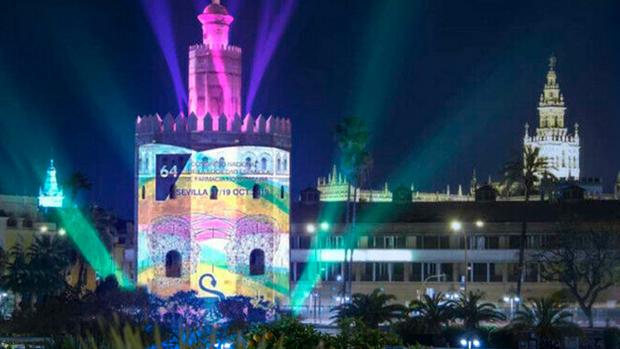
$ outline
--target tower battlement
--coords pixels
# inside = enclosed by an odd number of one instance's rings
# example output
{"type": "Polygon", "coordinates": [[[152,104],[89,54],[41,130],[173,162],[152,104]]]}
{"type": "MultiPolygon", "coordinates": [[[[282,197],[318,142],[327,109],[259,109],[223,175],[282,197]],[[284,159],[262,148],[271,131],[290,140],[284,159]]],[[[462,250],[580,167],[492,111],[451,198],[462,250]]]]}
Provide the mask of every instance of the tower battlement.
{"type": "Polygon", "coordinates": [[[209,51],[216,50],[241,54],[243,50],[239,47],[231,45],[224,45],[208,44],[200,43],[198,44],[190,45],[189,48],[190,55],[195,52],[200,51],[209,51]]]}
{"type": "Polygon", "coordinates": [[[284,149],[291,149],[291,124],[290,119],[273,116],[265,117],[261,114],[256,117],[249,114],[242,118],[239,114],[232,118],[223,115],[215,117],[208,114],[204,117],[197,117],[194,113],[187,117],[181,112],[176,117],[169,113],[162,118],[159,114],[139,116],[136,121],[136,137],[142,145],[154,141],[182,145],[192,144],[215,145],[233,144],[238,145],[251,144],[269,146],[274,146],[284,149]]]}
{"type": "Polygon", "coordinates": [[[577,135],[568,134],[567,129],[554,129],[544,130],[538,129],[536,135],[532,136],[527,135],[523,138],[525,143],[542,142],[559,142],[578,145],[579,143],[579,136],[577,135]]]}
{"type": "Polygon", "coordinates": [[[269,134],[290,137],[291,133],[291,123],[289,119],[271,115],[266,118],[261,114],[255,117],[248,113],[243,119],[240,115],[235,115],[232,119],[223,114],[218,117],[214,117],[209,114],[201,118],[192,113],[188,118],[183,113],[179,113],[176,117],[169,113],[162,118],[159,114],[138,116],[136,122],[136,134],[143,134],[174,133],[205,132],[261,134],[269,134]]]}

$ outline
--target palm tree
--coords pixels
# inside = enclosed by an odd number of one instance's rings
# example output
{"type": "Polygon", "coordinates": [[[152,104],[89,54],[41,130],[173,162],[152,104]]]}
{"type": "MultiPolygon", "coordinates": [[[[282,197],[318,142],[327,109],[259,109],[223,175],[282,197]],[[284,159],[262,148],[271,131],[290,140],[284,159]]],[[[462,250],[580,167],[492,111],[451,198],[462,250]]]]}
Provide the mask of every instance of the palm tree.
{"type": "Polygon", "coordinates": [[[7,289],[20,296],[20,307],[22,311],[27,311],[31,309],[33,296],[36,291],[36,282],[34,279],[34,270],[28,261],[26,252],[21,243],[16,243],[11,249],[8,256],[7,271],[2,277],[2,283],[7,289]]]}
{"type": "Polygon", "coordinates": [[[523,309],[518,312],[511,326],[514,330],[533,332],[539,340],[539,347],[544,348],[549,348],[553,347],[553,343],[561,339],[568,333],[574,333],[579,331],[579,327],[570,321],[571,315],[568,311],[563,303],[552,297],[544,297],[537,299],[532,299],[530,306],[523,304],[523,309]]]}
{"type": "Polygon", "coordinates": [[[371,328],[378,328],[379,325],[386,322],[391,322],[396,319],[401,318],[406,311],[405,307],[399,304],[389,304],[397,297],[385,293],[379,289],[375,289],[371,294],[361,294],[357,293],[352,296],[351,302],[338,305],[331,310],[336,313],[332,318],[337,322],[341,322],[347,319],[354,318],[358,319],[371,328]]]}
{"type": "Polygon", "coordinates": [[[424,328],[426,333],[431,334],[439,334],[444,325],[448,323],[453,317],[454,314],[451,300],[447,302],[442,293],[440,291],[432,296],[426,295],[425,294],[421,300],[413,300],[408,307],[408,313],[418,319],[424,328]]]}
{"type": "Polygon", "coordinates": [[[70,249],[66,241],[61,238],[49,235],[37,236],[27,251],[28,262],[34,273],[34,280],[37,286],[36,296],[38,302],[43,302],[47,296],[58,294],[64,290],[66,286],[66,273],[71,264],[70,255],[70,249]]]}
{"type": "Polygon", "coordinates": [[[504,320],[506,319],[505,315],[497,309],[495,305],[487,302],[481,303],[484,294],[480,292],[470,292],[467,294],[462,294],[458,301],[454,302],[454,312],[457,318],[462,320],[466,330],[476,330],[481,322],[492,322],[504,320]]]}
{"type": "Polygon", "coordinates": [[[92,188],[92,184],[86,175],[79,171],[75,171],[65,183],[65,186],[69,188],[70,194],[71,202],[74,203],[76,198],[80,191],[85,190],[89,190],[92,188]]]}
{"type": "Polygon", "coordinates": [[[7,265],[7,257],[6,253],[2,247],[0,247],[0,277],[4,275],[4,272],[7,265]]]}
{"type": "MultiPolygon", "coordinates": [[[[538,148],[526,146],[523,155],[523,159],[512,161],[506,164],[504,168],[504,178],[505,188],[517,188],[523,192],[525,202],[528,202],[532,193],[534,192],[535,186],[542,177],[548,180],[553,180],[554,176],[549,173],[550,166],[546,158],[540,156],[538,148]]],[[[522,221],[519,249],[519,258],[517,274],[517,286],[516,295],[520,298],[524,272],[524,261],[527,232],[527,222],[525,218],[522,221]]]]}
{"type": "Polygon", "coordinates": [[[369,134],[366,125],[362,119],[355,117],[347,117],[340,122],[336,127],[335,136],[336,141],[341,154],[341,166],[348,184],[347,191],[346,211],[345,224],[350,225],[348,234],[351,241],[345,241],[344,265],[345,269],[345,281],[343,284],[343,296],[351,292],[352,270],[352,258],[356,240],[355,228],[357,205],[358,200],[357,195],[359,188],[367,177],[372,161],[370,154],[367,149],[369,134]],[[351,195],[352,188],[356,188],[353,191],[353,199],[351,195]],[[349,255],[350,262],[346,257],[349,255]]]}

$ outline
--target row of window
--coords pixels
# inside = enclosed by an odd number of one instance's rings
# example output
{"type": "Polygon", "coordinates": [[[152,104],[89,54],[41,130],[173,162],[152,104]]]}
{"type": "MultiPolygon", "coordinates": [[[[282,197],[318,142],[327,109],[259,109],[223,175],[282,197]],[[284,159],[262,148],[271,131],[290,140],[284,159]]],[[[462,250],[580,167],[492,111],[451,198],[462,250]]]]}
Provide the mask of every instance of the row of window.
{"type": "MultiPolygon", "coordinates": [[[[464,249],[464,237],[458,237],[455,238],[447,235],[416,235],[412,236],[398,235],[384,235],[380,236],[361,236],[357,239],[356,248],[367,249],[464,249]]],[[[521,244],[521,235],[495,235],[491,236],[487,235],[475,235],[468,238],[468,249],[478,250],[493,249],[519,249],[521,244]],[[503,238],[503,242],[499,239],[503,238]]],[[[344,241],[342,235],[335,235],[316,237],[305,235],[293,235],[291,238],[291,247],[295,249],[326,248],[344,248],[344,241]]],[[[554,237],[550,235],[530,234],[526,237],[526,248],[533,249],[545,247],[554,237]]]]}
{"type": "MultiPolygon", "coordinates": [[[[208,157],[203,157],[199,163],[192,163],[192,172],[196,173],[205,172],[224,172],[226,169],[226,161],[224,157],[220,157],[218,161],[209,161],[208,157]]],[[[244,159],[243,166],[246,172],[265,173],[269,171],[269,159],[263,156],[260,160],[253,160],[249,156],[244,159]]],[[[278,158],[276,161],[276,166],[275,171],[279,172],[288,171],[288,160],[278,158]]],[[[139,157],[139,168],[144,172],[148,171],[149,165],[149,157],[139,157]]],[[[167,164],[166,160],[163,162],[167,164]]]]}
{"type": "MultiPolygon", "coordinates": [[[[464,278],[464,263],[430,263],[380,262],[358,262],[353,264],[353,280],[365,282],[458,282],[464,278]]],[[[513,263],[470,263],[468,281],[475,282],[516,282],[518,273],[517,264],[513,263]]],[[[316,273],[320,273],[320,280],[325,281],[341,281],[344,275],[341,263],[291,263],[291,280],[295,281],[316,279],[316,273]]],[[[541,282],[538,263],[527,263],[525,273],[524,282],[541,282]]]]}

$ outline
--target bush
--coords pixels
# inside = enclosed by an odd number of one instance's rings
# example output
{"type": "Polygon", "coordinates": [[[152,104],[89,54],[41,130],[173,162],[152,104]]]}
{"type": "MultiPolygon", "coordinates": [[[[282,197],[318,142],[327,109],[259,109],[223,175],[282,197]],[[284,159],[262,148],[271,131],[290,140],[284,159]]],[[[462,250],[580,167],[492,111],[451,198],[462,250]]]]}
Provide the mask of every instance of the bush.
{"type": "Polygon", "coordinates": [[[606,349],[620,349],[620,329],[616,328],[606,328],[604,331],[603,335],[606,349]]]}
{"type": "Polygon", "coordinates": [[[487,343],[489,347],[498,348],[511,348],[518,346],[517,339],[514,332],[511,328],[508,327],[494,328],[489,334],[487,343]]]}
{"type": "Polygon", "coordinates": [[[393,327],[395,332],[400,338],[403,345],[417,345],[419,344],[428,346],[439,345],[446,342],[443,335],[435,335],[426,333],[424,324],[417,318],[407,318],[407,320],[397,323],[393,327]]]}
{"type": "Polygon", "coordinates": [[[339,321],[340,334],[336,336],[327,338],[327,348],[342,349],[352,348],[361,349],[377,349],[399,344],[399,340],[398,336],[392,333],[386,333],[380,330],[369,327],[359,319],[353,318],[344,318],[339,321]]]}
{"type": "Polygon", "coordinates": [[[296,319],[291,317],[285,317],[270,324],[259,324],[252,328],[245,337],[248,342],[248,347],[252,347],[271,348],[281,346],[285,348],[306,349],[313,349],[320,345],[327,337],[314,329],[313,325],[303,324],[296,319]]]}

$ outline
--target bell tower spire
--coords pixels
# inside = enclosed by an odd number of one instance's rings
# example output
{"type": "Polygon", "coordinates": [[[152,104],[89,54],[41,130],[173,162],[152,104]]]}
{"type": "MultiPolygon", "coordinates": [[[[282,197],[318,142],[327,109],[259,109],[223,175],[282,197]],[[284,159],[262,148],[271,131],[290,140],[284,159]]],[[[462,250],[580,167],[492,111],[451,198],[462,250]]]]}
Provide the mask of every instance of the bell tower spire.
{"type": "Polygon", "coordinates": [[[526,124],[524,139],[524,147],[540,148],[540,156],[545,158],[549,166],[549,172],[559,179],[573,178],[578,179],[580,174],[579,156],[580,144],[578,126],[575,127],[575,133],[571,134],[565,124],[566,107],[557,78],[557,58],[553,54],[549,59],[545,83],[539,101],[538,108],[539,124],[535,131],[535,135],[530,136],[528,124],[526,124]]]}
{"type": "Polygon", "coordinates": [[[561,94],[559,85],[557,81],[557,74],[555,70],[557,63],[557,59],[553,54],[549,59],[549,69],[546,76],[546,81],[540,98],[538,110],[539,112],[539,128],[564,128],[565,107],[563,95],[561,94]]]}

